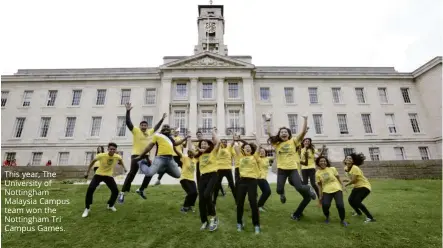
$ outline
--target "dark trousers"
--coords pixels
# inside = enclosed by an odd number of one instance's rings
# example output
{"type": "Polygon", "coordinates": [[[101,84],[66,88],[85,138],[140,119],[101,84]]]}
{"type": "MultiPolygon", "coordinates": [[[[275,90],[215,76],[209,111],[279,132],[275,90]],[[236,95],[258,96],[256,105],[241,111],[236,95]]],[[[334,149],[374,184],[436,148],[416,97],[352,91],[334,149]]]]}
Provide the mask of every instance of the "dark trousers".
{"type": "Polygon", "coordinates": [[[181,185],[184,190],[187,194],[184,201],[183,207],[194,207],[198,195],[197,190],[196,184],[194,181],[186,179],[182,179],[180,182],[181,185]]]}
{"type": "Polygon", "coordinates": [[[88,187],[86,195],[85,204],[85,206],[88,210],[93,202],[93,196],[94,192],[99,184],[103,181],[111,191],[111,195],[107,203],[110,207],[114,206],[115,203],[117,199],[119,191],[116,183],[113,177],[111,176],[94,175],[88,187]]]}
{"type": "Polygon", "coordinates": [[[259,179],[257,180],[258,186],[262,192],[258,202],[258,207],[263,207],[270,196],[271,194],[271,189],[269,184],[267,180],[265,179],[259,179]]]}
{"type": "Polygon", "coordinates": [[[332,200],[333,198],[335,201],[336,205],[339,215],[341,221],[344,221],[345,217],[345,210],[343,198],[343,192],[341,191],[336,191],[338,192],[330,193],[323,193],[322,204],[322,209],[324,214],[328,219],[330,214],[329,210],[331,206],[332,200]]]}
{"type": "MultiPolygon", "coordinates": [[[[122,189],[122,192],[129,192],[130,190],[131,185],[139,169],[139,165],[135,159],[139,155],[132,155],[131,158],[131,167],[129,172],[125,179],[122,189]]],[[[146,189],[151,181],[152,177],[145,176],[141,186],[139,189],[142,190],[146,189]]],[[[150,155],[146,155],[145,159],[146,158],[150,167],[151,163],[149,156],[150,155]]]]}
{"type": "Polygon", "coordinates": [[[360,187],[362,188],[354,188],[351,193],[348,199],[348,202],[358,215],[362,215],[361,211],[362,212],[367,216],[367,218],[373,219],[373,217],[363,203],[362,203],[365,198],[370,194],[370,190],[364,187],[360,187]]]}
{"type": "Polygon", "coordinates": [[[215,207],[212,200],[213,200],[213,194],[214,188],[217,182],[217,173],[215,172],[210,172],[212,173],[208,173],[201,175],[200,180],[198,187],[199,191],[199,209],[201,221],[203,223],[208,222],[208,216],[216,216],[216,212],[215,207]]]}
{"type": "MultiPolygon", "coordinates": [[[[181,160],[179,156],[173,156],[174,161],[177,163],[178,167],[182,168],[182,164],[181,160]]],[[[160,172],[162,173],[158,173],[158,180],[160,181],[166,172],[160,172]]]]}
{"type": "Polygon", "coordinates": [[[226,177],[228,181],[229,188],[230,188],[234,198],[235,201],[236,197],[236,193],[234,181],[231,169],[220,169],[222,170],[218,170],[217,174],[218,176],[218,180],[214,190],[214,199],[213,201],[215,205],[219,192],[220,189],[222,189],[222,183],[223,177],[226,177]]]}
{"type": "Polygon", "coordinates": [[[99,167],[95,167],[93,168],[94,172],[95,173],[99,167]]]}
{"type": "Polygon", "coordinates": [[[235,168],[234,175],[235,183],[235,187],[237,187],[238,182],[240,179],[240,177],[239,168],[235,168]]]}
{"type": "Polygon", "coordinates": [[[250,205],[252,216],[252,223],[255,227],[260,225],[259,220],[259,212],[257,202],[257,179],[251,178],[240,178],[237,187],[237,224],[243,224],[243,218],[244,206],[246,195],[248,195],[248,200],[250,205]]]}
{"type": "Polygon", "coordinates": [[[197,188],[199,188],[199,184],[201,175],[200,171],[199,162],[197,162],[196,165],[196,178],[197,188]]]}
{"type": "Polygon", "coordinates": [[[303,199],[296,210],[293,214],[294,216],[299,217],[300,217],[304,210],[311,200],[310,192],[310,188],[306,185],[302,185],[302,183],[298,172],[296,169],[286,170],[282,169],[278,169],[277,172],[277,194],[281,195],[284,194],[284,187],[287,180],[289,179],[291,185],[302,195],[303,199]]]}
{"type": "Polygon", "coordinates": [[[310,182],[312,187],[313,187],[318,197],[319,195],[319,190],[316,184],[315,179],[315,175],[316,171],[313,167],[312,169],[303,169],[302,172],[303,185],[308,185],[308,178],[310,182]]]}

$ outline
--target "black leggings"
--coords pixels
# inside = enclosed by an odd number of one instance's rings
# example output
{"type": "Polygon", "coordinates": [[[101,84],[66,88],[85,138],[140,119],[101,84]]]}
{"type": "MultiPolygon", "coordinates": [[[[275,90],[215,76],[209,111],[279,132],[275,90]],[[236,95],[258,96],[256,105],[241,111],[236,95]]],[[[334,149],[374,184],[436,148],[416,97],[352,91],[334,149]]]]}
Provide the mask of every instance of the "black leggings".
{"type": "Polygon", "coordinates": [[[229,188],[230,188],[234,198],[235,201],[236,197],[236,193],[232,171],[231,169],[220,169],[222,170],[218,170],[217,175],[218,173],[218,180],[214,190],[214,197],[213,201],[215,205],[219,192],[220,189],[222,189],[222,183],[223,177],[226,177],[228,181],[229,188]]]}
{"type": "Polygon", "coordinates": [[[194,207],[198,195],[197,190],[196,184],[194,181],[186,179],[182,179],[180,182],[181,185],[187,194],[184,202],[183,207],[194,207]]]}
{"type": "MultiPolygon", "coordinates": [[[[182,168],[182,164],[181,160],[179,156],[173,156],[174,161],[177,163],[178,167],[182,168]]],[[[158,180],[160,181],[166,172],[162,172],[158,174],[158,180]]]]}
{"type": "Polygon", "coordinates": [[[319,195],[319,190],[316,184],[315,179],[315,175],[316,171],[313,167],[312,169],[302,169],[302,173],[303,185],[308,185],[308,178],[310,182],[312,187],[313,187],[318,197],[319,195]]]}
{"type": "Polygon", "coordinates": [[[215,207],[212,200],[213,200],[213,194],[214,188],[217,182],[217,173],[215,172],[210,172],[212,173],[208,173],[201,175],[200,180],[198,187],[199,191],[199,209],[201,221],[203,223],[208,222],[208,216],[216,216],[216,212],[215,207]]]}
{"type": "MultiPolygon", "coordinates": [[[[134,159],[139,156],[137,155],[132,155],[131,158],[131,167],[129,172],[125,179],[122,189],[122,192],[129,192],[130,190],[131,185],[139,169],[138,161],[134,159]]],[[[143,190],[147,188],[152,178],[145,175],[144,179],[140,188],[139,189],[143,191],[143,190]]],[[[150,166],[151,162],[149,158],[149,155],[146,155],[145,158],[148,162],[148,166],[150,166]]]]}
{"type": "Polygon", "coordinates": [[[200,171],[199,162],[197,162],[196,165],[196,178],[197,188],[199,188],[200,179],[201,175],[200,171]]]}
{"type": "Polygon", "coordinates": [[[287,180],[289,179],[291,185],[302,195],[303,199],[296,210],[293,214],[293,216],[297,217],[301,216],[304,210],[311,200],[310,190],[309,186],[303,185],[302,184],[298,171],[295,169],[288,170],[284,169],[278,169],[277,172],[277,194],[281,195],[285,193],[284,191],[284,187],[287,180]]]}
{"type": "Polygon", "coordinates": [[[324,215],[325,215],[328,219],[330,214],[329,210],[331,206],[332,199],[334,199],[336,204],[336,205],[339,215],[341,221],[344,221],[345,217],[345,210],[342,191],[336,191],[338,192],[330,193],[323,193],[322,203],[322,207],[324,215]]]}
{"type": "Polygon", "coordinates": [[[237,186],[237,224],[243,224],[243,218],[244,206],[246,195],[248,195],[248,199],[250,206],[252,214],[252,223],[255,227],[260,225],[259,220],[259,213],[257,201],[257,179],[251,178],[240,178],[239,182],[237,186]]]}
{"type": "Polygon", "coordinates": [[[235,168],[234,175],[235,183],[235,187],[237,187],[238,182],[240,179],[240,177],[239,168],[235,168]]]}
{"type": "Polygon", "coordinates": [[[365,198],[370,194],[370,190],[364,187],[359,187],[361,188],[354,188],[351,193],[348,199],[349,203],[358,215],[362,215],[362,211],[369,219],[373,219],[373,217],[363,203],[362,203],[365,198]]]}
{"type": "Polygon", "coordinates": [[[270,196],[271,194],[271,189],[269,184],[267,180],[265,179],[259,179],[257,180],[258,186],[262,192],[258,202],[258,207],[263,207],[270,196]]]}
{"type": "Polygon", "coordinates": [[[119,191],[116,183],[113,177],[111,176],[94,175],[88,187],[86,195],[85,204],[85,206],[88,210],[93,202],[93,194],[100,182],[105,182],[105,183],[111,191],[111,195],[107,203],[110,207],[114,206],[115,203],[117,199],[119,191]]]}

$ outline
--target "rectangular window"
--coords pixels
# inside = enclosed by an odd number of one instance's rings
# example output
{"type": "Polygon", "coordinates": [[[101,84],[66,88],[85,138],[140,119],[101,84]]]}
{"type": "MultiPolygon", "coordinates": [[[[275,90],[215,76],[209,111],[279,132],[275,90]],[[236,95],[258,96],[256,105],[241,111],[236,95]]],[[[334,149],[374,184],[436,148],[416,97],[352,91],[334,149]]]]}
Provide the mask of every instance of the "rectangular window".
{"type": "Polygon", "coordinates": [[[91,133],[89,134],[93,137],[99,137],[100,135],[100,131],[101,127],[102,117],[92,117],[91,133]]]}
{"type": "Polygon", "coordinates": [[[22,134],[23,131],[26,118],[22,117],[17,117],[19,118],[16,118],[15,126],[13,136],[15,138],[20,138],[22,134]]]}
{"type": "Polygon", "coordinates": [[[430,159],[429,152],[429,148],[427,147],[419,147],[419,149],[420,155],[422,160],[428,160],[430,159]]]}
{"type": "Polygon", "coordinates": [[[125,116],[118,116],[117,119],[117,127],[116,136],[120,137],[124,137],[126,133],[126,120],[125,116]]]}
{"type": "Polygon", "coordinates": [[[238,130],[236,129],[240,128],[240,110],[229,110],[228,114],[229,122],[229,128],[231,128],[235,131],[233,132],[238,132],[238,130]]]}
{"type": "Polygon", "coordinates": [[[39,166],[41,165],[42,157],[43,153],[41,152],[33,152],[32,155],[32,160],[31,165],[35,166],[39,166]]]}
{"type": "Polygon", "coordinates": [[[213,84],[211,83],[203,83],[202,86],[202,98],[205,99],[212,99],[213,97],[213,84]]]}
{"type": "Polygon", "coordinates": [[[41,120],[40,124],[40,128],[39,137],[44,138],[48,136],[49,129],[50,127],[51,117],[42,117],[41,120]]]}
{"type": "Polygon", "coordinates": [[[65,137],[72,137],[74,136],[74,132],[76,123],[76,117],[67,117],[66,127],[65,132],[65,137]]]}
{"type": "Polygon", "coordinates": [[[58,165],[68,165],[69,163],[69,152],[59,152],[58,161],[58,165]]]}
{"type": "Polygon", "coordinates": [[[100,106],[105,104],[106,95],[107,91],[106,89],[98,89],[96,93],[96,105],[99,105],[100,106]]]}
{"type": "Polygon", "coordinates": [[[378,92],[380,101],[382,104],[388,103],[387,92],[387,88],[378,88],[378,92]]]}
{"type": "Polygon", "coordinates": [[[86,152],[85,159],[85,163],[83,164],[88,165],[89,165],[91,161],[95,158],[96,154],[96,152],[86,152]]]}
{"type": "Polygon", "coordinates": [[[378,147],[371,147],[370,149],[369,147],[369,152],[371,160],[374,161],[379,161],[380,159],[380,151],[378,147]]]}
{"type": "Polygon", "coordinates": [[[332,93],[333,103],[340,103],[342,102],[341,98],[342,100],[341,92],[341,88],[332,88],[332,93]]]}
{"type": "Polygon", "coordinates": [[[394,134],[392,133],[397,133],[396,128],[394,116],[394,114],[385,114],[386,123],[389,133],[394,134]]]}
{"type": "Polygon", "coordinates": [[[355,149],[353,148],[344,148],[343,151],[344,151],[344,155],[345,157],[355,152],[355,149]]]}
{"type": "Polygon", "coordinates": [[[49,90],[48,93],[47,106],[55,106],[55,102],[58,94],[58,91],[56,90],[49,90]]]}
{"type": "Polygon", "coordinates": [[[7,106],[6,105],[8,99],[9,91],[1,91],[1,107],[7,106]]]}
{"type": "Polygon", "coordinates": [[[323,122],[322,115],[320,114],[314,114],[313,117],[314,124],[315,126],[315,130],[316,134],[323,134],[323,122]]]}
{"type": "Polygon", "coordinates": [[[288,117],[289,127],[291,130],[292,134],[296,134],[298,131],[298,115],[296,114],[289,114],[287,115],[288,117]]]}
{"type": "Polygon", "coordinates": [[[188,83],[177,83],[176,86],[176,91],[175,98],[178,99],[186,99],[188,97],[187,84],[188,83]]]}
{"type": "Polygon", "coordinates": [[[202,113],[202,133],[206,134],[210,134],[212,133],[213,123],[213,111],[211,110],[203,110],[202,113]]]}
{"type": "Polygon", "coordinates": [[[73,90],[72,105],[72,106],[76,106],[80,105],[82,93],[82,90],[73,90]]]}
{"type": "Polygon", "coordinates": [[[364,88],[355,88],[356,95],[358,103],[366,103],[364,92],[364,88]]]}
{"type": "Polygon", "coordinates": [[[231,99],[238,99],[239,97],[239,84],[237,83],[228,83],[228,98],[231,99]]]}
{"type": "Polygon", "coordinates": [[[411,103],[409,88],[401,88],[401,93],[405,104],[406,103],[411,103]]]}
{"type": "Polygon", "coordinates": [[[292,87],[286,87],[284,88],[285,100],[287,104],[291,104],[295,103],[294,94],[294,88],[292,87]]]}
{"type": "Polygon", "coordinates": [[[340,134],[349,134],[349,132],[347,124],[347,115],[345,114],[337,114],[337,116],[339,127],[340,134]]]}
{"type": "Polygon", "coordinates": [[[23,107],[27,107],[30,106],[31,100],[33,95],[33,91],[27,90],[28,91],[24,91],[23,99],[23,103],[22,105],[23,107]]]}
{"type": "Polygon", "coordinates": [[[410,121],[411,125],[412,128],[414,133],[420,133],[420,128],[417,114],[415,113],[410,113],[409,116],[410,121]]]}
{"type": "Polygon", "coordinates": [[[146,89],[145,94],[145,105],[154,105],[156,102],[156,89],[146,89]]]}
{"type": "Polygon", "coordinates": [[[361,114],[361,118],[363,123],[364,129],[366,134],[370,134],[373,133],[371,121],[370,114],[361,114]]]}
{"type": "Polygon", "coordinates": [[[394,147],[394,149],[396,160],[404,160],[406,159],[404,149],[404,147],[394,147]]]}
{"type": "Polygon", "coordinates": [[[310,103],[313,104],[317,104],[318,102],[318,92],[317,88],[308,88],[310,103]]]}
{"type": "Polygon", "coordinates": [[[121,92],[121,99],[120,104],[123,105],[124,105],[130,102],[131,94],[131,89],[122,89],[121,92]]]}
{"type": "Polygon", "coordinates": [[[266,102],[270,101],[270,88],[268,87],[260,87],[260,101],[266,101],[266,102]]]}
{"type": "Polygon", "coordinates": [[[179,128],[181,134],[183,134],[185,133],[187,128],[186,127],[186,111],[182,110],[177,110],[175,111],[174,112],[174,128],[179,128]]]}
{"type": "Polygon", "coordinates": [[[151,128],[153,128],[153,116],[143,116],[142,120],[147,122],[148,123],[148,127],[151,128]]]}
{"type": "Polygon", "coordinates": [[[11,161],[15,159],[16,159],[16,153],[14,152],[8,152],[5,154],[6,160],[11,161]]]}

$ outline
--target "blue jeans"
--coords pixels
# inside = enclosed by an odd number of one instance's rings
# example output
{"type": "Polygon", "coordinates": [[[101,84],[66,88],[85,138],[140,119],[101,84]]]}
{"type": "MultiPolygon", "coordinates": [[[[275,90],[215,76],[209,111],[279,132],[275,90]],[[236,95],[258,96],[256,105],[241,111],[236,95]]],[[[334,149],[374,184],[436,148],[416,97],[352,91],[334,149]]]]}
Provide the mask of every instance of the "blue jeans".
{"type": "Polygon", "coordinates": [[[143,160],[139,162],[140,164],[140,168],[141,170],[146,176],[151,177],[158,173],[166,173],[175,178],[180,178],[181,174],[177,164],[174,160],[172,156],[161,156],[161,155],[155,157],[151,166],[146,165],[148,164],[143,163],[143,160]]]}

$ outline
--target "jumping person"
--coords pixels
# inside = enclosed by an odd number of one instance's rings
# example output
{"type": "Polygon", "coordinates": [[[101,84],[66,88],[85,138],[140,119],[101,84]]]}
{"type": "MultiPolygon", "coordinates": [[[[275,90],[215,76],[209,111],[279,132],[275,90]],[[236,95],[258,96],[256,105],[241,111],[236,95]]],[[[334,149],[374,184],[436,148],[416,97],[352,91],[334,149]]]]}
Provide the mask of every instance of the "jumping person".
{"type": "Polygon", "coordinates": [[[332,199],[336,200],[335,201],[336,205],[342,225],[346,227],[348,224],[345,220],[345,208],[343,198],[343,194],[342,189],[344,189],[343,184],[335,167],[331,167],[329,161],[326,157],[320,156],[314,161],[319,168],[315,175],[319,190],[319,200],[321,204],[323,212],[326,218],[325,223],[329,223],[329,218],[330,214],[329,210],[331,206],[332,199]]]}
{"type": "MultiPolygon", "coordinates": [[[[203,135],[201,131],[197,131],[196,133],[197,141],[193,142],[194,152],[196,154],[198,153],[199,145],[201,140],[203,140],[203,135]]],[[[196,174],[197,188],[199,187],[200,177],[201,176],[200,171],[199,162],[197,159],[196,168],[196,174]]]]}
{"type": "MultiPolygon", "coordinates": [[[[177,142],[178,142],[182,139],[179,135],[179,128],[175,129],[176,128],[171,128],[174,130],[172,131],[173,139],[177,142]]],[[[182,167],[182,163],[180,158],[174,150],[173,157],[174,160],[180,168],[182,167]]],[[[158,176],[158,178],[155,184],[156,186],[161,184],[161,180],[164,175],[164,173],[160,173],[158,176]]],[[[175,147],[175,149],[179,152],[183,154],[183,144],[175,147]]]]}
{"type": "Polygon", "coordinates": [[[308,185],[308,178],[317,195],[318,197],[319,195],[319,190],[317,187],[315,180],[316,176],[315,175],[316,171],[315,156],[322,156],[326,146],[323,146],[321,151],[317,150],[313,144],[312,143],[312,139],[310,138],[304,138],[302,144],[303,142],[303,147],[301,150],[300,155],[300,159],[302,178],[302,182],[304,185],[308,185]]]}
{"type": "MultiPolygon", "coordinates": [[[[118,198],[118,203],[123,203],[124,199],[125,193],[130,191],[131,185],[139,169],[139,166],[135,158],[139,156],[143,150],[147,145],[152,136],[160,127],[167,115],[164,113],[161,119],[154,127],[155,128],[148,129],[148,125],[147,121],[141,121],[138,127],[134,127],[130,117],[130,112],[132,109],[131,103],[126,103],[126,125],[133,135],[133,144],[131,159],[131,165],[130,170],[126,178],[122,187],[122,191],[118,198]]],[[[141,186],[136,191],[143,199],[147,199],[146,198],[144,191],[148,186],[152,177],[145,176],[141,186]]],[[[149,153],[148,155],[143,157],[149,164],[150,162],[149,153]]]]}
{"type": "Polygon", "coordinates": [[[364,163],[365,157],[362,153],[359,154],[353,153],[346,156],[344,161],[345,165],[345,172],[347,172],[350,178],[350,180],[345,186],[353,184],[354,187],[348,199],[349,203],[354,210],[355,211],[354,216],[361,216],[363,211],[367,218],[364,223],[376,222],[376,221],[362,202],[369,195],[371,191],[371,185],[368,180],[363,174],[363,173],[359,167],[364,163]]]}
{"type": "Polygon", "coordinates": [[[256,145],[258,148],[259,161],[260,175],[257,181],[258,185],[258,186],[262,192],[261,196],[259,198],[258,204],[258,208],[260,212],[266,212],[264,206],[268,198],[270,197],[271,193],[271,189],[269,184],[267,180],[270,164],[270,158],[266,156],[266,150],[262,147],[261,147],[257,137],[255,133],[254,134],[256,142],[256,145]]]}
{"type": "Polygon", "coordinates": [[[181,212],[186,213],[191,211],[194,212],[193,208],[194,208],[197,197],[198,196],[196,184],[194,180],[195,168],[196,161],[194,157],[194,152],[192,151],[193,147],[192,146],[192,142],[187,142],[182,154],[178,149],[176,154],[180,157],[182,164],[182,171],[180,179],[180,183],[183,189],[187,194],[185,198],[184,203],[181,209],[181,212]]]}
{"type": "Polygon", "coordinates": [[[268,142],[275,148],[277,155],[277,192],[280,196],[281,203],[286,203],[286,198],[284,192],[284,188],[286,180],[289,178],[296,190],[302,195],[303,199],[296,210],[290,217],[294,220],[300,220],[301,217],[304,210],[311,200],[316,200],[316,192],[308,185],[302,185],[299,173],[298,172],[298,166],[296,162],[300,158],[297,158],[298,154],[296,151],[296,147],[300,145],[300,143],[307,131],[307,116],[303,116],[304,120],[302,131],[297,137],[293,138],[291,132],[291,130],[285,127],[280,128],[276,136],[271,136],[270,115],[266,115],[267,131],[269,137],[268,142]]]}
{"type": "Polygon", "coordinates": [[[217,155],[217,163],[216,161],[218,171],[217,172],[218,177],[218,181],[215,187],[214,193],[214,197],[213,201],[215,206],[218,195],[220,189],[223,190],[222,181],[225,176],[227,180],[235,201],[236,197],[236,193],[234,181],[232,173],[232,162],[231,145],[227,143],[227,139],[220,139],[220,146],[217,155]]]}
{"type": "Polygon", "coordinates": [[[239,167],[239,162],[240,156],[237,155],[235,150],[234,147],[236,144],[239,145],[237,141],[240,140],[241,136],[234,133],[233,136],[233,138],[231,146],[231,152],[235,168],[234,171],[235,187],[237,186],[237,182],[238,182],[240,178],[239,167]]]}
{"type": "Polygon", "coordinates": [[[257,188],[258,184],[257,180],[261,174],[259,165],[261,160],[259,154],[256,152],[257,148],[255,144],[251,144],[244,141],[239,141],[243,143],[240,148],[238,144],[234,146],[236,154],[240,157],[239,161],[240,163],[239,170],[240,174],[240,178],[237,187],[237,231],[241,232],[244,228],[243,218],[244,208],[244,203],[247,194],[248,196],[248,200],[250,205],[252,217],[252,222],[256,234],[260,233],[259,211],[257,203],[257,188]]]}
{"type": "Polygon", "coordinates": [[[114,212],[118,210],[114,206],[118,196],[118,188],[116,183],[113,177],[113,172],[115,165],[120,164],[123,168],[126,174],[126,169],[123,162],[122,157],[118,154],[116,154],[117,145],[112,142],[108,144],[108,153],[102,153],[97,155],[91,162],[85,174],[85,178],[86,180],[91,169],[98,160],[99,166],[94,175],[91,181],[87,190],[85,202],[85,209],[81,217],[88,217],[90,210],[90,206],[93,202],[93,195],[95,190],[102,180],[108,187],[111,191],[111,196],[108,201],[107,209],[114,211],[114,212]]]}

